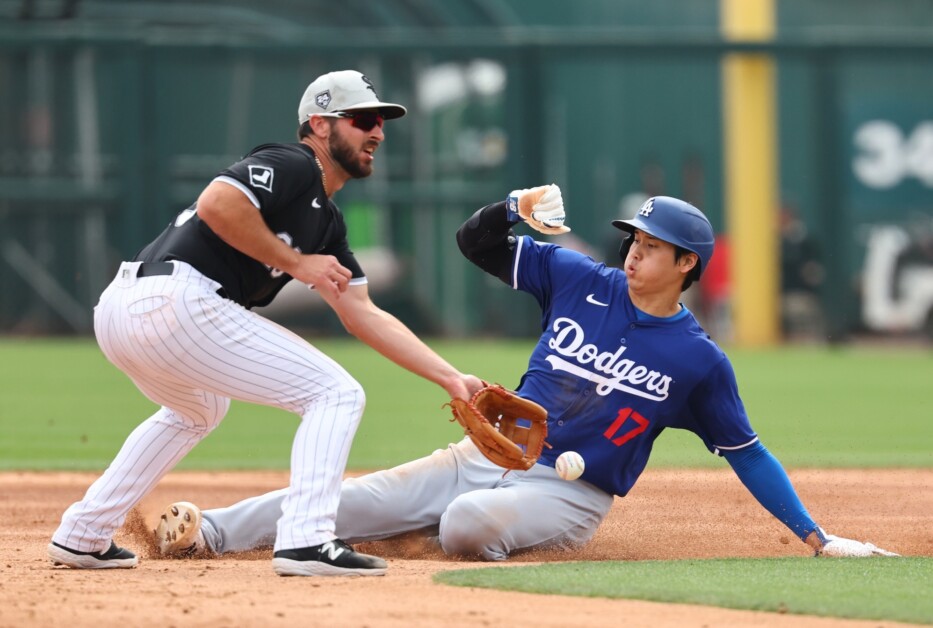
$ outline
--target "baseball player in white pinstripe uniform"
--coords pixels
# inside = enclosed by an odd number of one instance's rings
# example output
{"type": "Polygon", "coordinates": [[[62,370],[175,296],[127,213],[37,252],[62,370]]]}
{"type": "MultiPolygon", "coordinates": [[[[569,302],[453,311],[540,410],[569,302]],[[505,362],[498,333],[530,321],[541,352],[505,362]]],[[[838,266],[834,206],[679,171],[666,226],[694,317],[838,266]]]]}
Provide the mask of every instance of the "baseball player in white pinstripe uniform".
{"type": "Polygon", "coordinates": [[[234,399],[283,408],[301,417],[292,448],[290,485],[278,520],[273,569],[280,575],[383,575],[387,564],[380,558],[358,553],[335,535],[335,519],[347,457],[366,402],[362,388],[341,366],[296,335],[250,310],[268,303],[293,278],[315,288],[337,314],[348,331],[396,363],[441,386],[453,398],[468,398],[483,385],[479,378],[458,371],[418,339],[402,322],[376,306],[369,298],[366,278],[348,245],[346,226],[339,209],[330,199],[350,178],[363,178],[372,173],[375,153],[384,139],[383,121],[404,116],[405,107],[380,101],[370,80],[351,70],[324,74],[309,85],[299,104],[299,143],[262,145],[215,177],[192,206],[180,213],[160,236],[122,266],[95,308],[95,333],[105,357],[122,370],[159,409],[132,432],[112,463],[81,500],[67,509],[47,551],[53,564],[85,569],[135,567],[138,557],[111,540],[129,512],[183,456],[220,423],[234,399]]]}

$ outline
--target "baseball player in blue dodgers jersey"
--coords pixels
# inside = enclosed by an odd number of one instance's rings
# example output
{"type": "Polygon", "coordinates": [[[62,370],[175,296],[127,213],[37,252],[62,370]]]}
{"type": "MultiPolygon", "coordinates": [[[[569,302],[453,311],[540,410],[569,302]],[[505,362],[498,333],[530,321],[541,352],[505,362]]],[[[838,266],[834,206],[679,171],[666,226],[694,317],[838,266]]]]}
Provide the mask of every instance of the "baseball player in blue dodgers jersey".
{"type": "MultiPolygon", "coordinates": [[[[579,545],[590,540],[617,496],[624,497],[644,470],[656,438],[666,427],[693,431],[711,451],[724,457],[758,501],[821,556],[890,555],[874,545],[826,534],[807,513],[779,462],[768,452],[748,422],[730,361],[679,301],[681,292],[698,279],[713,255],[713,229],[703,213],[684,201],[660,196],[648,200],[631,220],[615,220],[612,225],[631,234],[621,247],[624,269],[609,267],[579,253],[511,232],[519,220],[549,235],[568,232],[560,190],[552,185],[513,192],[507,200],[478,210],[457,232],[458,245],[469,260],[514,288],[531,294],[542,307],[542,332],[517,391],[548,409],[548,442],[552,445],[529,471],[507,473],[484,458],[468,438],[415,462],[343,482],[336,532],[351,541],[382,539],[418,529],[436,535],[444,552],[500,560],[521,549],[579,545]],[[562,481],[553,466],[564,451],[577,451],[586,460],[581,480],[562,481]]],[[[276,514],[285,493],[278,491],[205,513],[187,501],[170,505],[159,526],[165,538],[173,537],[173,527],[188,520],[189,528],[161,546],[165,555],[235,551],[268,545],[274,539],[276,514]]]]}
{"type": "Polygon", "coordinates": [[[132,432],[111,465],[78,502],[67,509],[47,551],[53,563],[75,568],[127,568],[137,565],[136,555],[111,541],[129,511],[189,451],[221,422],[233,399],[278,407],[300,416],[291,456],[291,478],[272,525],[277,528],[273,568],[280,575],[384,575],[385,560],[355,552],[334,533],[334,521],[348,453],[365,405],[364,391],[346,370],[298,336],[249,310],[270,302],[292,277],[317,289],[351,333],[403,367],[442,386],[451,397],[467,399],[483,385],[477,377],[462,374],[424,344],[399,320],[375,306],[369,297],[366,278],[348,245],[345,221],[330,197],[352,178],[364,178],[372,172],[376,152],[384,139],[383,122],[406,114],[403,106],[380,101],[368,77],[349,69],[320,76],[309,85],[298,106],[298,143],[262,145],[219,174],[196,200],[130,262],[123,263],[95,309],[95,333],[103,353],[161,408],[132,432]]]}

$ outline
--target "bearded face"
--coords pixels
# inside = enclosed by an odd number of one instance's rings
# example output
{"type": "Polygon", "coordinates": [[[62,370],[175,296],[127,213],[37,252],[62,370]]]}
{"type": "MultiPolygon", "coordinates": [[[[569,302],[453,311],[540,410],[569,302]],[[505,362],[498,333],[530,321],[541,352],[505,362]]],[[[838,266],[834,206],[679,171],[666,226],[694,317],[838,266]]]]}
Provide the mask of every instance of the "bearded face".
{"type": "MultiPolygon", "coordinates": [[[[330,152],[335,162],[353,178],[359,179],[370,176],[373,171],[373,153],[378,145],[376,141],[369,137],[362,138],[358,130],[352,137],[344,131],[338,122],[332,125],[332,131],[328,140],[330,152]]],[[[350,127],[351,132],[356,130],[350,127]]]]}

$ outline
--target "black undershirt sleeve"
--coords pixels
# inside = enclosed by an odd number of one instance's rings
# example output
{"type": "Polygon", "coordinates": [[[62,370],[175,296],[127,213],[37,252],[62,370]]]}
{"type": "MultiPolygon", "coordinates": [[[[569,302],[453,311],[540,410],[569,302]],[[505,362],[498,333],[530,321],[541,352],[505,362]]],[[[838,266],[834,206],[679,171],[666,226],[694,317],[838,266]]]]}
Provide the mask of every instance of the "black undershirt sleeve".
{"type": "Polygon", "coordinates": [[[511,286],[511,271],[514,247],[516,240],[511,228],[513,223],[508,220],[505,200],[482,208],[472,215],[458,230],[456,235],[458,245],[463,255],[473,263],[505,283],[511,286]]]}

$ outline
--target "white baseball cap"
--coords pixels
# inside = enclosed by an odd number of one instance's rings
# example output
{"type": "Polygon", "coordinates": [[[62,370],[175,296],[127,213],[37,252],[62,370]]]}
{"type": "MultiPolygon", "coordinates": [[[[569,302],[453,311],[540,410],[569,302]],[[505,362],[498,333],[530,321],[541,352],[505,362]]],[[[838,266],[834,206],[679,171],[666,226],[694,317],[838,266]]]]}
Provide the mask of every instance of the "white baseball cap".
{"type": "Polygon", "coordinates": [[[308,86],[301,99],[298,108],[299,124],[306,122],[314,114],[332,114],[337,112],[367,109],[378,109],[385,119],[393,119],[403,117],[407,112],[406,108],[397,104],[380,101],[372,83],[364,74],[354,70],[333,71],[318,77],[308,86]]]}

